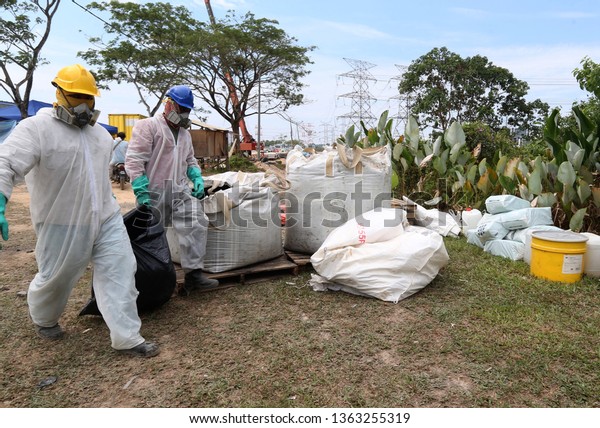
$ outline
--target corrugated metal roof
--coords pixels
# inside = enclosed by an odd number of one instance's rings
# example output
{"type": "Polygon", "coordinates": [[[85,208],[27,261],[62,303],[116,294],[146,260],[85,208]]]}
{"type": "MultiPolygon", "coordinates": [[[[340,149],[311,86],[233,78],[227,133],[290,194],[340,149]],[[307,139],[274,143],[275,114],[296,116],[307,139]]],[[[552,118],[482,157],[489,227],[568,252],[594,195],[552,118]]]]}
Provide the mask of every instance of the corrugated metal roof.
{"type": "Polygon", "coordinates": [[[230,132],[230,129],[224,128],[222,128],[202,122],[196,119],[192,119],[191,122],[193,124],[209,130],[217,131],[230,132]]]}

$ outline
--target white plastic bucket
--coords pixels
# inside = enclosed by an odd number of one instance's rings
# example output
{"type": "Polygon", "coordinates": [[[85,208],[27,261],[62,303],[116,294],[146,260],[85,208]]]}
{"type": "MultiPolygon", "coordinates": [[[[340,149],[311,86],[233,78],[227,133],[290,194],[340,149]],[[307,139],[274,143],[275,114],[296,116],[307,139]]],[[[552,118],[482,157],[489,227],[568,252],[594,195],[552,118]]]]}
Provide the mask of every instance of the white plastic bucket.
{"type": "Polygon", "coordinates": [[[583,232],[582,235],[588,237],[587,246],[586,252],[584,258],[584,273],[589,276],[600,277],[600,236],[593,233],[583,232]]]}
{"type": "Polygon", "coordinates": [[[466,236],[468,231],[476,228],[478,224],[482,217],[482,214],[480,210],[476,209],[467,208],[466,210],[462,211],[461,218],[462,233],[466,236]]]}

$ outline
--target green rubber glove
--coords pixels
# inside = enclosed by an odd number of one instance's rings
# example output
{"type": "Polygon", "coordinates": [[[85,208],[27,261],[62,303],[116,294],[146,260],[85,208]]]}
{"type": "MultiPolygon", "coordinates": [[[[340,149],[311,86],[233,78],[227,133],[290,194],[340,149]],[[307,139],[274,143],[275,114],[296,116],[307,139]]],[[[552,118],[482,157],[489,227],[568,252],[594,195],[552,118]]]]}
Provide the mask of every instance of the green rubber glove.
{"type": "Polygon", "coordinates": [[[187,176],[193,183],[194,187],[191,193],[193,196],[199,199],[204,196],[204,182],[201,173],[200,169],[195,167],[188,167],[187,172],[187,176]]]}
{"type": "Polygon", "coordinates": [[[2,194],[0,192],[0,229],[3,240],[7,241],[9,237],[9,234],[8,223],[4,215],[5,211],[6,203],[6,197],[2,194]]]}
{"type": "Polygon", "coordinates": [[[136,197],[137,203],[140,205],[144,205],[151,206],[151,201],[149,191],[148,192],[149,181],[146,175],[142,175],[135,179],[132,183],[132,188],[136,197]]]}

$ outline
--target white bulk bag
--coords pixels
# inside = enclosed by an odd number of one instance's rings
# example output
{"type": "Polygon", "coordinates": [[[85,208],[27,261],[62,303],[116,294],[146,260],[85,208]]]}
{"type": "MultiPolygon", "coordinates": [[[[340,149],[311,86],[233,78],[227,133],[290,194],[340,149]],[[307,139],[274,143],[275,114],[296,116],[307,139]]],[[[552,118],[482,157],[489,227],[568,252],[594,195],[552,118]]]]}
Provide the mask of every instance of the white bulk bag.
{"type": "MultiPolygon", "coordinates": [[[[202,201],[203,210],[209,219],[204,270],[213,273],[222,272],[276,258],[283,254],[278,189],[285,189],[286,185],[281,179],[268,174],[260,173],[229,172],[205,177],[205,187],[208,195],[202,201]]],[[[179,246],[173,231],[169,228],[167,234],[173,261],[180,263],[179,246]]]]}
{"type": "Polygon", "coordinates": [[[289,152],[286,161],[286,177],[290,185],[285,197],[287,201],[285,239],[284,245],[286,249],[303,253],[312,254],[318,249],[330,232],[355,216],[386,204],[391,198],[391,156],[387,146],[362,149],[358,147],[350,148],[338,143],[336,149],[314,154],[307,158],[299,147],[289,152]]]}
{"type": "Polygon", "coordinates": [[[311,284],[316,291],[333,290],[340,290],[359,295],[368,296],[395,303],[410,296],[428,285],[437,275],[440,269],[447,265],[449,258],[442,237],[439,233],[417,226],[411,226],[400,220],[405,218],[404,214],[394,213],[394,209],[384,208],[367,212],[360,218],[353,219],[333,231],[310,260],[318,275],[314,275],[311,284]],[[369,220],[369,224],[365,223],[364,219],[369,220]]]}

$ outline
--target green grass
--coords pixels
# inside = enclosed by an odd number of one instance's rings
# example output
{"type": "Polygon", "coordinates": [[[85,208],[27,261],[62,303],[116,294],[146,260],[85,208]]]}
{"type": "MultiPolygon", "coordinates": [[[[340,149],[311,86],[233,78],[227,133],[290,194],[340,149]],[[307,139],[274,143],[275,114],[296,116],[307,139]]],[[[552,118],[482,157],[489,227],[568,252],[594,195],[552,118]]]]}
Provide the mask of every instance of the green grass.
{"type": "MultiPolygon", "coordinates": [[[[0,278],[0,406],[9,407],[598,407],[600,403],[600,279],[584,277],[579,283],[567,285],[532,277],[526,264],[492,256],[460,239],[445,239],[451,262],[426,289],[396,304],[335,292],[315,292],[309,287],[310,269],[298,276],[173,299],[158,311],[142,315],[144,337],[160,342],[162,354],[146,361],[117,356],[110,348],[107,329],[99,318],[76,316],[89,297],[88,278],[84,278],[72,296],[62,322],[69,334],[65,340],[49,344],[35,337],[27,313],[25,299],[17,294],[31,277],[31,265],[22,266],[21,271],[3,269],[0,278]],[[58,382],[41,390],[35,385],[48,376],[58,376],[58,382]]],[[[10,251],[10,240],[3,251],[10,251]]]]}

